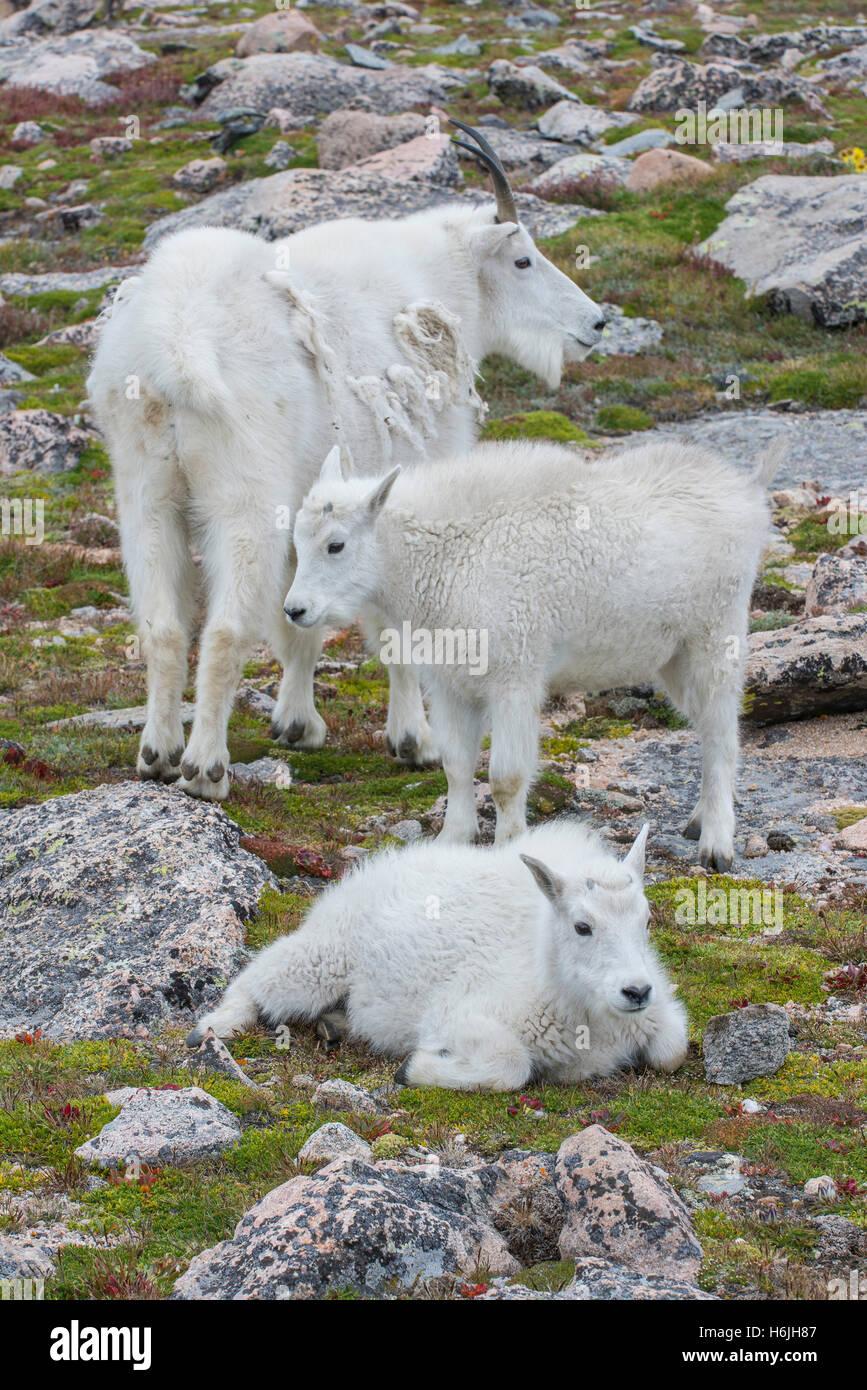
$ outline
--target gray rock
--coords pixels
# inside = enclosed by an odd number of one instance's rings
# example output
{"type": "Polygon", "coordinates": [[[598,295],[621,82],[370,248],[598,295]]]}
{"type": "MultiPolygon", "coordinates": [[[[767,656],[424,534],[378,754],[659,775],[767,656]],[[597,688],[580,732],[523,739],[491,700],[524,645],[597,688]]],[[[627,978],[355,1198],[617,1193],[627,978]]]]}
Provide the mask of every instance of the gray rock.
{"type": "Polygon", "coordinates": [[[789,312],[828,328],[864,321],[867,313],[867,180],[858,174],[833,177],[766,175],[739,190],[726,204],[727,218],[697,250],[747,282],[747,294],[768,294],[776,311],[789,312]]]}
{"type": "Polygon", "coordinates": [[[786,51],[795,49],[805,53],[831,47],[845,47],[867,43],[867,28],[863,24],[850,26],[824,23],[803,30],[779,32],[774,34],[762,34],[752,37],[747,46],[748,57],[755,62],[778,61],[786,51]]]}
{"type": "Polygon", "coordinates": [[[776,158],[799,159],[815,156],[833,156],[835,147],[831,140],[821,140],[810,143],[801,143],[770,140],[744,143],[716,142],[711,145],[711,155],[722,163],[742,162],[755,158],[776,158]]]}
{"type": "Polygon", "coordinates": [[[736,91],[739,96],[732,101],[732,107],[764,106],[777,108],[789,101],[803,102],[814,114],[829,117],[816,88],[795,74],[781,70],[767,71],[723,59],[713,59],[704,65],[692,63],[682,58],[657,55],[653,69],[628,99],[627,109],[634,112],[694,110],[702,100],[709,109],[720,104],[727,95],[736,91]]]}
{"type": "Polygon", "coordinates": [[[470,1275],[481,1263],[495,1275],[511,1275],[519,1269],[502,1236],[493,1228],[487,1199],[492,1199],[503,1177],[495,1167],[460,1171],[432,1165],[418,1169],[404,1167],[376,1168],[352,1158],[339,1160],[311,1176],[295,1178],[268,1193],[242,1217],[231,1239],[197,1255],[174,1285],[174,1299],[320,1300],[330,1289],[353,1289],[369,1295],[412,1288],[447,1274],[470,1275]]]}
{"type": "MultiPolygon", "coordinates": [[[[512,178],[515,183],[531,178],[570,154],[580,154],[584,145],[577,143],[571,144],[543,137],[535,132],[493,127],[486,129],[485,137],[494,149],[505,170],[512,178]]],[[[461,160],[474,163],[481,172],[486,168],[481,161],[476,159],[470,150],[461,148],[458,152],[461,160]]],[[[578,108],[591,110],[595,108],[578,108]]]]}
{"type": "Polygon", "coordinates": [[[72,291],[81,293],[115,283],[125,278],[129,273],[129,267],[117,267],[108,266],[85,272],[54,272],[38,275],[15,272],[0,274],[0,293],[24,297],[49,293],[72,291]]]}
{"type": "Polygon", "coordinates": [[[656,34],[647,21],[630,27],[630,32],[639,42],[660,52],[667,53],[676,53],[684,51],[685,45],[681,40],[664,38],[656,34]]]}
{"type": "Polygon", "coordinates": [[[579,98],[567,88],[535,65],[520,67],[506,59],[498,59],[492,63],[488,71],[488,83],[492,93],[505,103],[517,105],[526,110],[539,109],[561,100],[579,102],[579,98]]]}
{"type": "Polygon", "coordinates": [[[144,51],[129,37],[109,29],[90,29],[85,31],[0,49],[0,83],[9,88],[31,88],[56,94],[77,96],[89,106],[98,106],[118,100],[120,89],[101,79],[108,75],[124,71],[133,71],[156,61],[155,55],[144,51]]]}
{"type": "Polygon", "coordinates": [[[74,1153],[85,1163],[92,1163],[107,1169],[120,1169],[135,1161],[150,1166],[188,1166],[218,1156],[240,1140],[241,1130],[238,1118],[220,1102],[197,1086],[174,1090],[142,1088],[134,1093],[123,1105],[120,1115],[105,1125],[98,1134],[77,1148],[74,1153]]]}
{"type": "Polygon", "coordinates": [[[867,1233],[852,1220],[838,1215],[827,1214],[811,1217],[811,1224],[817,1228],[820,1234],[819,1251],[821,1258],[829,1260],[844,1260],[864,1254],[867,1250],[867,1233]]]}
{"type": "Polygon", "coordinates": [[[758,723],[772,723],[788,719],[867,708],[867,612],[809,618],[782,629],[751,634],[746,674],[746,706],[751,720],[758,723]]]}
{"type": "Polygon", "coordinates": [[[264,162],[267,167],[280,171],[286,169],[296,156],[296,150],[286,141],[277,141],[265,157],[264,162]]]}
{"type": "MultiPolygon", "coordinates": [[[[623,113],[606,111],[602,108],[580,104],[573,100],[560,100],[547,110],[536,122],[538,130],[546,139],[573,142],[580,145],[589,145],[607,130],[616,127],[625,127],[634,123],[631,117],[623,113]]],[[[605,153],[612,153],[607,146],[605,153]]]]}
{"type": "Polygon", "coordinates": [[[345,1156],[368,1161],[372,1158],[370,1145],[344,1124],[337,1122],[329,1122],[316,1130],[307,1140],[298,1153],[299,1161],[330,1161],[345,1156]]]}
{"type": "Polygon", "coordinates": [[[376,53],[359,45],[351,43],[345,46],[345,51],[354,65],[366,69],[382,71],[393,67],[394,65],[391,61],[376,53]]]}
{"type": "Polygon", "coordinates": [[[267,756],[248,763],[231,763],[229,770],[234,780],[244,784],[272,785],[285,789],[292,785],[292,774],[290,766],[283,759],[267,756]]]}
{"type": "Polygon", "coordinates": [[[601,1258],[586,1257],[575,1261],[575,1276],[564,1289],[553,1292],[531,1289],[517,1282],[500,1287],[494,1287],[477,1297],[474,1301],[662,1301],[716,1301],[716,1296],[705,1292],[692,1283],[672,1278],[643,1273],[601,1258]]]}
{"type": "Polygon", "coordinates": [[[321,115],[346,107],[388,115],[421,104],[447,104],[451,93],[464,87],[469,79],[466,74],[434,64],[412,68],[395,65],[386,71],[369,71],[320,55],[305,53],[262,53],[246,59],[223,59],[205,71],[184,94],[199,107],[202,119],[215,119],[237,107],[265,113],[274,107],[288,107],[299,117],[321,115]]]}
{"type": "MultiPolygon", "coordinates": [[[[48,727],[54,729],[79,725],[105,728],[131,732],[143,729],[147,719],[147,707],[143,705],[110,710],[93,710],[51,722],[48,727]]],[[[186,726],[193,721],[195,706],[189,702],[183,702],[181,708],[182,721],[186,726]]]]}
{"type": "Polygon", "coordinates": [[[409,819],[399,821],[388,829],[390,835],[406,843],[410,843],[420,838],[424,832],[419,820],[409,819]]]}
{"type": "Polygon", "coordinates": [[[805,604],[807,616],[840,615],[851,612],[854,608],[867,606],[867,558],[860,556],[845,557],[832,553],[823,553],[818,556],[806,589],[805,604]]]}
{"type": "Polygon", "coordinates": [[[195,1071],[210,1071],[225,1075],[250,1088],[258,1086],[243,1070],[234,1059],[223,1041],[212,1030],[208,1028],[200,1045],[192,1056],[184,1060],[182,1064],[185,1068],[195,1071]]]}
{"type": "Polygon", "coordinates": [[[99,0],[32,0],[25,8],[21,8],[0,23],[0,43],[4,44],[13,38],[23,36],[32,39],[52,34],[58,35],[67,34],[90,26],[103,8],[99,0]]]}
{"type": "Polygon", "coordinates": [[[331,1079],[319,1084],[313,1095],[313,1103],[317,1108],[334,1110],[347,1113],[380,1115],[389,1109],[374,1098],[368,1091],[345,1080],[339,1079],[331,1079]]]}
{"type": "MultiPolygon", "coordinates": [[[[158,220],[147,229],[144,245],[150,251],[164,235],[192,226],[229,226],[253,232],[268,240],[282,238],[311,225],[334,218],[360,217],[365,218],[402,217],[445,203],[476,205],[491,199],[482,189],[463,190],[430,180],[385,179],[380,170],[355,166],[338,171],[296,168],[261,179],[252,179],[207,197],[196,205],[158,220]]],[[[516,194],[516,202],[523,222],[537,239],[557,235],[573,226],[577,218],[593,211],[574,207],[555,207],[530,194],[516,194]]]]}
{"type": "Polygon", "coordinates": [[[32,146],[42,142],[47,138],[45,130],[35,121],[24,121],[15,126],[12,135],[13,142],[26,144],[32,146]]]}
{"type": "Polygon", "coordinates": [[[195,159],[185,164],[172,175],[172,181],[176,186],[197,193],[207,193],[226,178],[228,167],[225,160],[221,156],[217,155],[207,159],[195,159]]]}
{"type": "Polygon", "coordinates": [[[263,862],[239,848],[240,830],[216,806],[187,799],[168,786],[128,782],[106,785],[7,812],[3,819],[3,856],[0,862],[0,1037],[38,1028],[51,1039],[145,1035],[169,1022],[190,1025],[198,1012],[214,1005],[245,959],[244,920],[254,915],[262,888],[275,882],[263,862]]]}
{"type": "Polygon", "coordinates": [[[481,55],[484,49],[484,44],[480,41],[470,39],[466,33],[460,35],[458,39],[434,48],[433,53],[444,56],[463,56],[476,57],[481,55]]]}
{"type": "Polygon", "coordinates": [[[579,201],[582,181],[589,178],[610,181],[619,186],[624,186],[632,167],[628,161],[606,154],[588,152],[568,157],[559,161],[534,179],[529,186],[533,193],[544,198],[561,197],[571,193],[575,201],[579,201]]]}
{"type": "Polygon", "coordinates": [[[628,317],[619,306],[604,302],[600,304],[606,321],[600,342],[594,346],[593,352],[601,356],[632,355],[657,346],[662,340],[663,334],[662,325],[656,321],[639,317],[628,317]]]}
{"type": "Polygon", "coordinates": [[[672,1187],[627,1143],[599,1125],[592,1125],[563,1142],[557,1154],[556,1183],[566,1206],[566,1220],[558,1242],[563,1260],[600,1254],[643,1273],[693,1281],[703,1257],[687,1209],[672,1187]]]}
{"type": "Polygon", "coordinates": [[[722,1175],[708,1174],[700,1178],[696,1185],[698,1190],[707,1195],[726,1197],[735,1195],[749,1189],[748,1179],[739,1173],[732,1173],[722,1175]]]}
{"type": "Polygon", "coordinates": [[[533,7],[516,14],[507,16],[505,23],[508,28],[520,30],[533,30],[559,27],[562,19],[555,12],[543,8],[533,7]]]}
{"type": "Polygon", "coordinates": [[[827,79],[838,81],[850,80],[854,82],[862,81],[867,75],[867,41],[857,47],[818,63],[827,79]]]}
{"type": "Polygon", "coordinates": [[[611,155],[622,157],[628,157],[639,154],[651,149],[666,148],[675,142],[675,137],[668,131],[661,127],[648,129],[614,143],[603,146],[599,145],[599,149],[611,155]]]}
{"type": "Polygon", "coordinates": [[[5,190],[11,190],[20,179],[23,173],[23,169],[19,166],[8,164],[0,166],[0,189],[5,190]]]}
{"type": "Polygon", "coordinates": [[[34,380],[34,375],[21,366],[0,353],[0,385],[5,386],[16,383],[34,380]]]}
{"type": "Polygon", "coordinates": [[[780,1005],[762,1003],[750,1005],[729,1013],[712,1017],[705,1028],[702,1045],[705,1073],[710,1082],[721,1085],[735,1084],[775,1073],[785,1062],[790,1049],[788,1014],[780,1005]]]}
{"type": "Polygon", "coordinates": [[[70,418],[42,409],[14,411],[0,417],[0,475],[9,475],[24,471],[52,474],[59,473],[76,468],[82,453],[92,443],[92,436],[74,424],[70,418]]]}

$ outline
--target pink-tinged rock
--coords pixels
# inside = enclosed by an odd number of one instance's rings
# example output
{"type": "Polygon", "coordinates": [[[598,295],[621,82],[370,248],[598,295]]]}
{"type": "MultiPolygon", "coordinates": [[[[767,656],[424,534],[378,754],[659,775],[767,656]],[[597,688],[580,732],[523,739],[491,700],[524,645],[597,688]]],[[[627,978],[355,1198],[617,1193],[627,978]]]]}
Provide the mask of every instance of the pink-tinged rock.
{"type": "Polygon", "coordinates": [[[122,1169],[136,1162],[152,1166],[186,1166],[218,1156],[241,1140],[241,1129],[236,1116],[214,1097],[197,1086],[174,1090],[139,1088],[123,1103],[120,1115],[105,1125],[100,1132],[75,1150],[76,1156],[86,1163],[93,1163],[108,1169],[122,1169]]]}
{"type": "Polygon", "coordinates": [[[558,1242],[562,1259],[579,1259],[584,1256],[601,1256],[645,1273],[690,1281],[695,1279],[703,1254],[692,1227],[688,1211],[672,1187],[626,1143],[599,1125],[593,1125],[564,1141],[557,1154],[556,1183],[566,1206],[566,1219],[558,1242]]]}
{"type": "Polygon", "coordinates": [[[867,605],[867,558],[857,555],[842,557],[838,554],[824,553],[818,556],[806,589],[805,606],[807,614],[812,617],[824,615],[841,615],[867,605]]]}
{"type": "Polygon", "coordinates": [[[313,23],[295,9],[285,9],[268,14],[252,23],[239,40],[236,49],[236,56],[242,58],[260,53],[316,52],[323,36],[313,23]]]}
{"type": "Polygon", "coordinates": [[[666,184],[693,184],[711,175],[712,169],[701,160],[671,149],[653,149],[640,154],[635,160],[626,182],[627,189],[637,193],[649,191],[666,184]]]}
{"type": "Polygon", "coordinates": [[[844,828],[840,833],[837,841],[840,847],[850,850],[867,852],[867,815],[860,820],[844,828]]]}
{"type": "Polygon", "coordinates": [[[420,113],[408,112],[386,116],[368,111],[338,109],[331,112],[322,123],[317,133],[317,149],[320,168],[337,170],[361,162],[382,151],[407,142],[425,133],[425,118],[420,113]]]}
{"type": "MultiPolygon", "coordinates": [[[[353,1158],[339,1160],[313,1176],[295,1178],[271,1191],[244,1215],[231,1238],[196,1256],[174,1286],[174,1296],[183,1299],[315,1300],[335,1289],[352,1289],[372,1294],[387,1288],[398,1291],[447,1274],[470,1276],[481,1263],[495,1275],[510,1275],[520,1268],[501,1237],[478,1212],[482,1203],[478,1182],[455,1170],[432,1168],[421,1170],[379,1170],[353,1158]]],[[[485,1169],[487,1190],[493,1191],[498,1181],[493,1169],[485,1169]]]]}
{"type": "Polygon", "coordinates": [[[463,182],[455,148],[447,135],[426,136],[422,135],[389,149],[383,150],[352,167],[361,171],[377,174],[384,179],[401,182],[419,180],[452,186],[463,182]]]}

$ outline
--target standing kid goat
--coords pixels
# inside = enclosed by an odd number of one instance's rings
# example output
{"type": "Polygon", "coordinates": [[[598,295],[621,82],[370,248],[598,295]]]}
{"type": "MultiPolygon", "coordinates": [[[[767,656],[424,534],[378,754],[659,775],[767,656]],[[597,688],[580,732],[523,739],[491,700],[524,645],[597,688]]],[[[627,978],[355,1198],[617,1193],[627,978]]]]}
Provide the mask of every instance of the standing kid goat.
{"type": "MultiPolygon", "coordinates": [[[[521,225],[504,172],[482,137],[470,130],[494,178],[497,206],[444,205],[402,220],[370,222],[353,219],[320,224],[274,244],[232,229],[183,230],[160,245],[141,275],[123,282],[100,338],[87,388],[113,464],[125,563],[148,671],[148,711],[137,764],[141,776],[173,781],[194,795],[221,799],[229,790],[226,729],[244,661],[255,642],[264,636],[285,668],[273,716],[273,736],[302,749],[322,746],[327,730],[313,703],[312,675],[321,648],[322,628],[287,625],[280,605],[292,576],[291,520],[333,443],[351,441],[362,469],[384,456],[400,463],[457,452],[472,445],[479,402],[474,385],[475,364],[489,353],[500,353],[557,386],[565,360],[579,360],[597,343],[604,323],[600,309],[540,253],[521,225]],[[186,682],[195,587],[190,541],[200,549],[208,588],[207,618],[201,635],[194,724],[185,753],[180,699],[186,682]]],[[[394,667],[386,732],[390,747],[407,763],[436,758],[414,672],[394,667]]]]}
{"type": "Polygon", "coordinates": [[[733,862],[733,794],[750,593],[771,522],[764,488],[780,465],[778,446],[748,475],[692,446],[650,444],[592,462],[556,445],[517,443],[479,446],[470,454],[402,475],[397,467],[378,481],[343,476],[338,451],[333,449],[295,522],[298,568],[284,608],[296,627],[351,621],[361,610],[379,621],[385,661],[404,632],[402,659],[418,663],[430,695],[431,721],[449,783],[444,839],[471,842],[478,832],[473,780],[482,734],[491,730],[489,782],[497,810],[497,842],[523,832],[527,791],[535,769],[540,709],[549,689],[600,690],[652,680],[662,686],[701,736],[703,765],[700,798],[684,834],[699,840],[700,863],[724,872],[733,862]],[[485,659],[461,663],[459,636],[485,659]]]}
{"type": "Polygon", "coordinates": [[[683,1062],[687,1049],[686,1017],[648,939],[649,906],[643,890],[646,825],[625,859],[617,860],[598,838],[576,820],[552,821],[495,850],[427,843],[376,856],[323,893],[300,928],[262,951],[230,986],[217,1009],[201,1018],[187,1041],[197,1046],[208,1027],[224,1038],[251,1027],[260,1016],[272,1024],[301,1019],[310,1021],[335,1006],[345,1010],[348,1033],[388,1056],[408,1055],[396,1078],[407,1084],[509,1090],[539,1079],[572,1083],[637,1064],[671,1072],[683,1062]]]}

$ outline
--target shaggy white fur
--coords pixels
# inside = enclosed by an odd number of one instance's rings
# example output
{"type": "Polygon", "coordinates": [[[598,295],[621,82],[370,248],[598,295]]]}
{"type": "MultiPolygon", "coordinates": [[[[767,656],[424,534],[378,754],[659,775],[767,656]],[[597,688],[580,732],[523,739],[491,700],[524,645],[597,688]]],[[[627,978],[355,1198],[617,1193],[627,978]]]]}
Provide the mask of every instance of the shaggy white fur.
{"type": "Polygon", "coordinates": [[[524,829],[526,793],[535,768],[540,709],[549,688],[597,690],[654,680],[701,733],[703,758],[702,793],[686,834],[700,840],[700,862],[724,872],[733,858],[733,786],[738,750],[738,714],[746,652],[749,595],[770,524],[764,487],[780,464],[779,446],[749,476],[694,447],[651,444],[627,450],[613,459],[589,460],[554,444],[483,445],[469,454],[398,477],[398,468],[376,483],[342,475],[339,458],[332,452],[295,522],[298,568],[284,608],[296,626],[350,621],[361,611],[368,633],[407,626],[413,634],[462,632],[484,637],[488,666],[449,664],[436,654],[413,654],[430,694],[431,721],[449,779],[444,838],[470,842],[478,832],[472,777],[483,732],[491,729],[490,786],[497,808],[497,840],[514,836],[524,829]]]}
{"type": "MultiPolygon", "coordinates": [[[[312,675],[321,647],[321,632],[288,627],[279,607],[294,570],[290,531],[294,514],[332,444],[351,445],[362,470],[384,457],[411,464],[425,450],[441,455],[471,446],[479,403],[473,379],[474,363],[490,352],[501,352],[556,385],[565,360],[583,357],[600,337],[602,313],[571,281],[539,253],[525,229],[496,221],[494,208],[446,206],[401,221],[369,223],[353,219],[323,224],[273,244],[233,230],[199,229],[182,232],[160,244],[142,274],[123,285],[102,331],[87,388],[112,459],[125,562],[148,670],[148,712],[137,765],[141,776],[174,780],[194,795],[220,799],[229,791],[226,727],[246,655],[265,636],[285,669],[273,718],[275,736],[300,748],[316,748],[324,742],[327,727],[313,705],[312,675]],[[207,618],[201,637],[194,724],[185,753],[180,707],[191,637],[194,582],[190,539],[200,548],[209,589],[207,618]]],[[[387,731],[390,746],[407,762],[428,762],[437,757],[413,670],[394,667],[387,731]]]]}
{"type": "Polygon", "coordinates": [[[336,1006],[345,1009],[349,1034],[389,1056],[408,1055],[397,1077],[408,1084],[504,1090],[522,1086],[532,1078],[569,1082],[609,1074],[632,1063],[670,1072],[680,1065],[687,1052],[686,1018],[648,937],[649,907],[642,888],[646,825],[625,859],[617,860],[596,836],[577,821],[564,820],[546,823],[495,850],[427,843],[378,855],[322,894],[299,929],[263,950],[230,986],[217,1009],[201,1018],[187,1041],[194,1047],[210,1027],[224,1038],[250,1027],[260,1016],[273,1025],[295,1019],[311,1020],[336,1006]]]}

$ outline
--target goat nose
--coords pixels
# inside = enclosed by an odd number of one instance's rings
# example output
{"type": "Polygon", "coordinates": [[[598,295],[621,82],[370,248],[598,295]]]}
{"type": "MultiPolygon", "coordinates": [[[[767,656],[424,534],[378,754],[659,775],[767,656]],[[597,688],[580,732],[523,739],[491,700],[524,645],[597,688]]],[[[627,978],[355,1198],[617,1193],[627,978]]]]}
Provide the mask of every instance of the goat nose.
{"type": "Polygon", "coordinates": [[[601,318],[595,322],[593,326],[595,331],[601,333],[606,325],[606,320],[603,318],[601,318]]]}
{"type": "Polygon", "coordinates": [[[306,607],[285,607],[284,610],[291,621],[296,622],[302,617],[303,617],[306,611],[306,607]]]}
{"type": "Polygon", "coordinates": [[[651,986],[647,985],[640,987],[636,986],[628,987],[624,987],[621,992],[632,1007],[636,1009],[643,1007],[648,1001],[651,991],[651,986]]]}

